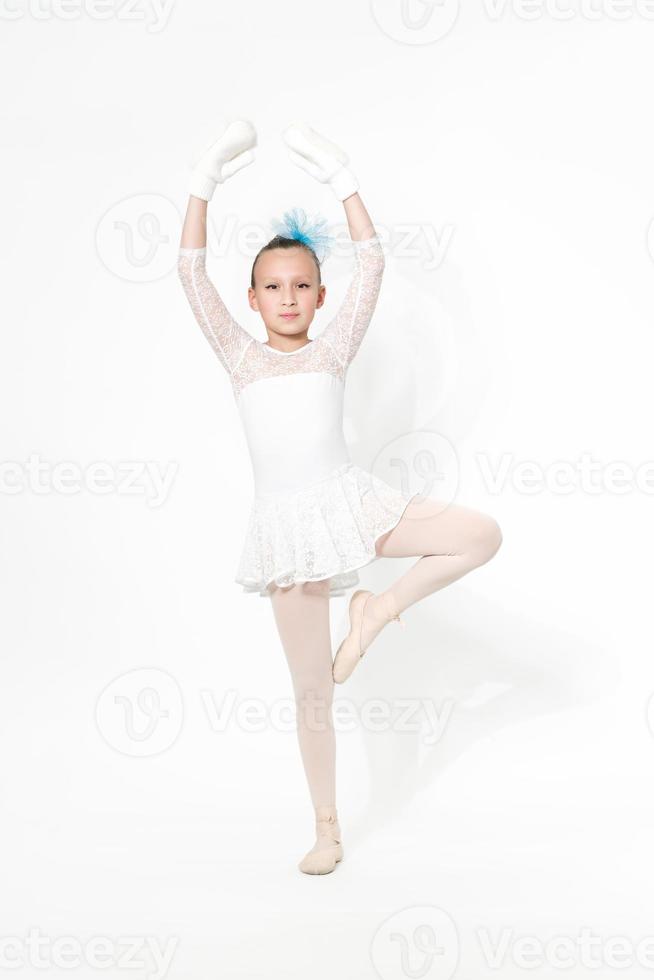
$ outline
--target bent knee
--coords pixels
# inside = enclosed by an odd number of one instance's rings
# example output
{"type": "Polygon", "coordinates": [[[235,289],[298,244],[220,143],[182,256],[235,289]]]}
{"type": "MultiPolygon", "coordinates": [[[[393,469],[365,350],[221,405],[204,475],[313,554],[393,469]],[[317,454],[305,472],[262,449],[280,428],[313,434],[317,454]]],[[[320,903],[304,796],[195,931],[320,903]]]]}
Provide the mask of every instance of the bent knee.
{"type": "Polygon", "coordinates": [[[473,548],[480,562],[483,563],[489,560],[496,554],[503,540],[501,528],[496,520],[491,516],[486,514],[480,513],[475,528],[473,548]]]}

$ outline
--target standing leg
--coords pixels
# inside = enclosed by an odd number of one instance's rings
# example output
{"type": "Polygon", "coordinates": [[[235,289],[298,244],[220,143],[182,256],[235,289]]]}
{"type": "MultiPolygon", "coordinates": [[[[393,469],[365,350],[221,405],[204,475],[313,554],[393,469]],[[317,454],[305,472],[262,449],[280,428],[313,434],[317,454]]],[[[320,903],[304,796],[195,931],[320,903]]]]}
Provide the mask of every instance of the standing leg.
{"type": "Polygon", "coordinates": [[[290,671],[295,695],[297,734],[305,773],[315,812],[316,828],[316,844],[299,865],[300,869],[308,873],[325,873],[333,870],[342,853],[335,799],[335,769],[336,747],[332,713],[333,692],[332,657],[329,612],[329,585],[327,579],[319,582],[299,583],[287,588],[274,587],[271,592],[272,608],[290,671]]]}

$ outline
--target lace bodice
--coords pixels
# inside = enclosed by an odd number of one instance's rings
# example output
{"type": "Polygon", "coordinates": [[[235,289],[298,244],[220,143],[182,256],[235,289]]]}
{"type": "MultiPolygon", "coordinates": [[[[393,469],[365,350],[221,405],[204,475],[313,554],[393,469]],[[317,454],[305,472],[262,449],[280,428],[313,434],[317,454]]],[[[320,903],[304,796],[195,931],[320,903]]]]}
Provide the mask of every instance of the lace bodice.
{"type": "Polygon", "coordinates": [[[319,336],[294,352],[281,352],[255,339],[232,317],[207,273],[206,266],[206,248],[179,248],[178,274],[192,310],[204,334],[230,377],[234,394],[237,401],[245,387],[254,381],[292,374],[317,372],[330,374],[343,382],[348,367],[360,346],[372,316],[379,292],[385,261],[379,235],[372,238],[353,242],[356,266],[350,285],[338,311],[319,336]]]}
{"type": "Polygon", "coordinates": [[[343,429],[345,375],[363,340],[377,302],[385,261],[378,235],[354,243],[355,269],[343,300],[336,313],[316,339],[291,352],[281,352],[255,339],[231,316],[206,271],[206,248],[179,250],[178,273],[195,318],[229,376],[243,426],[252,463],[254,491],[246,535],[235,579],[246,591],[268,596],[274,584],[284,588],[298,582],[329,581],[329,595],[340,595],[359,581],[356,569],[376,559],[375,540],[397,524],[410,498],[352,462],[343,429]]]}

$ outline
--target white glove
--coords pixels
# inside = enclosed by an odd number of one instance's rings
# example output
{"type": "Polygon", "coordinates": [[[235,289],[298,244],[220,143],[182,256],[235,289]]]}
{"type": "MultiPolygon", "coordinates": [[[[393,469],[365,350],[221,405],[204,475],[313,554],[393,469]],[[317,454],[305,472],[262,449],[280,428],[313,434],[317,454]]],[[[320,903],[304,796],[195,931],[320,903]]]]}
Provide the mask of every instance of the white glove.
{"type": "Polygon", "coordinates": [[[349,162],[347,154],[336,145],[319,134],[304,122],[296,122],[289,125],[281,135],[289,148],[289,154],[292,161],[316,179],[331,186],[338,200],[342,201],[357,192],[359,186],[356,177],[346,166],[349,162]]]}
{"type": "Polygon", "coordinates": [[[257,145],[257,136],[253,124],[246,120],[237,120],[230,123],[218,140],[209,147],[195,165],[192,171],[189,187],[189,194],[204,200],[210,201],[218,183],[223,183],[226,179],[254,161],[253,147],[257,145]]]}

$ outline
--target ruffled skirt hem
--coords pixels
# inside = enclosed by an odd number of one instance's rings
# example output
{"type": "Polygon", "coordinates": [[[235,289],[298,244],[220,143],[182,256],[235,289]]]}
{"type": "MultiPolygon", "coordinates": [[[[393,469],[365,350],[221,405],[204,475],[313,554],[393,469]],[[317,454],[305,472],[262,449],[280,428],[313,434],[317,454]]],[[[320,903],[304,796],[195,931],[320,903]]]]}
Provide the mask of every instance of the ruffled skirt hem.
{"type": "Polygon", "coordinates": [[[408,504],[419,494],[402,492],[353,463],[347,463],[319,482],[289,493],[255,499],[251,509],[247,533],[234,581],[242,586],[243,593],[256,593],[265,598],[269,597],[273,586],[285,587],[304,582],[329,580],[329,597],[339,596],[359,584],[358,569],[376,560],[376,540],[399,523],[408,504]]]}

